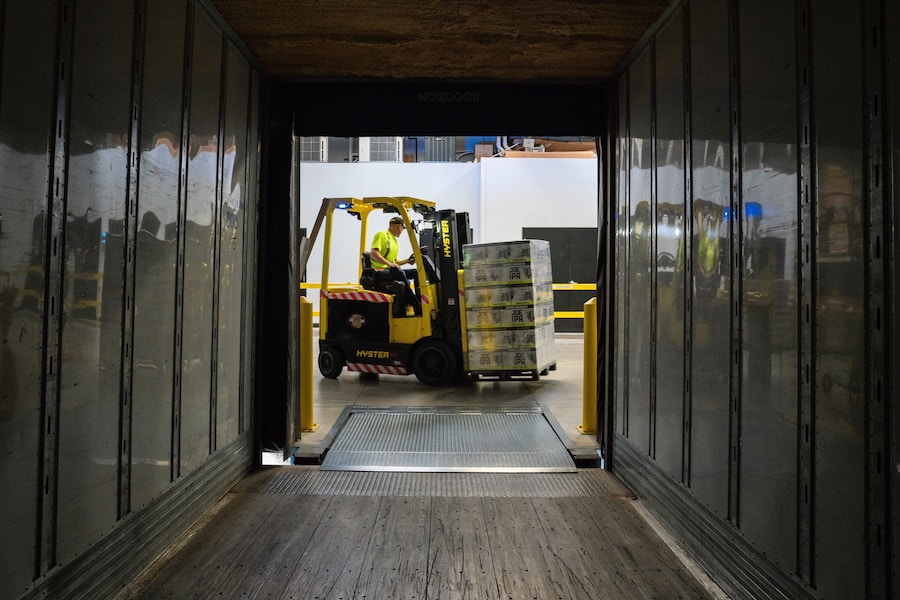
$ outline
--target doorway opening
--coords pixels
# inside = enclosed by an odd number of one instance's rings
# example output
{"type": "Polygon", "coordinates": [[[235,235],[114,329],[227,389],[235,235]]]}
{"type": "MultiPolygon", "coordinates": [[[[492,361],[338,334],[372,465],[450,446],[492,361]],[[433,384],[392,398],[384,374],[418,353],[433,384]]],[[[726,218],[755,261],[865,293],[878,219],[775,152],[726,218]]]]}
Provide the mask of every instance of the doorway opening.
{"type": "MultiPolygon", "coordinates": [[[[593,263],[593,278],[577,282],[570,276],[559,284],[595,286],[599,240],[599,218],[607,163],[600,149],[609,145],[598,136],[452,136],[430,135],[438,126],[453,131],[473,131],[461,125],[460,116],[480,114],[466,122],[477,130],[497,131],[480,125],[489,118],[503,129],[512,123],[519,132],[526,123],[544,124],[582,114],[580,131],[608,131],[605,88],[582,86],[573,94],[556,97],[553,92],[567,86],[527,86],[534,101],[529,107],[525,96],[508,94],[512,86],[485,83],[484,93],[470,96],[491,101],[480,106],[412,106],[410,98],[422,98],[407,85],[386,86],[393,105],[377,102],[385,111],[372,110],[361,125],[359,112],[349,111],[332,136],[311,135],[328,129],[321,123],[304,123],[295,115],[312,113],[323,106],[322,94],[302,94],[294,87],[289,100],[281,99],[284,118],[274,127],[304,141],[308,160],[298,161],[295,151],[284,146],[282,134],[272,154],[283,175],[286,166],[297,167],[296,190],[285,189],[282,176],[275,196],[296,195],[296,228],[311,228],[310,213],[323,197],[397,193],[426,198],[471,214],[475,241],[520,240],[528,236],[527,228],[570,230],[586,229],[595,231],[590,258],[576,260],[580,265],[593,263]],[[547,140],[551,143],[586,142],[595,149],[586,178],[590,189],[587,200],[578,198],[585,192],[574,188],[578,178],[565,171],[578,159],[535,157],[538,152],[549,154],[547,140]],[[578,105],[574,112],[533,111],[549,104],[562,108],[567,104],[578,105]],[[541,190],[541,170],[556,171],[557,180],[541,190]],[[413,128],[426,135],[408,136],[384,135],[413,128]],[[439,175],[440,170],[453,171],[451,176],[439,175]],[[365,131],[369,138],[353,137],[365,131]],[[363,191],[347,190],[357,184],[363,191]]],[[[262,424],[263,430],[284,432],[278,447],[287,448],[293,442],[307,442],[310,436],[289,430],[296,416],[288,413],[282,427],[262,424]]],[[[314,246],[309,257],[304,293],[315,303],[318,299],[315,268],[322,263],[314,246]]],[[[383,404],[397,401],[374,385],[383,385],[387,379],[381,383],[365,382],[366,394],[381,395],[383,404]]],[[[348,246],[350,271],[357,271],[358,233],[348,246]]],[[[347,100],[341,93],[325,121],[336,125],[342,120],[333,116],[347,100]]],[[[571,334],[569,341],[581,347],[579,327],[560,327],[558,334],[571,334]]],[[[260,408],[266,421],[277,411],[284,411],[284,404],[260,408]]],[[[566,409],[582,413],[580,391],[571,395],[574,405],[566,409]]],[[[568,313],[580,313],[569,299],[558,304],[568,313]]],[[[576,381],[583,378],[583,359],[578,359],[576,381]]],[[[517,394],[534,402],[533,392],[516,390],[517,394]]],[[[266,177],[267,185],[275,187],[274,171],[266,177]]],[[[357,273],[347,271],[346,280],[353,283],[357,273]]],[[[402,378],[391,377],[391,386],[399,385],[402,378]]],[[[569,314],[568,325],[581,319],[569,314]]],[[[272,376],[280,365],[271,364],[272,376]]],[[[283,397],[294,397],[290,388],[283,397]]],[[[265,335],[275,337],[268,326],[265,335]]],[[[269,377],[265,386],[273,387],[269,377]]]]}

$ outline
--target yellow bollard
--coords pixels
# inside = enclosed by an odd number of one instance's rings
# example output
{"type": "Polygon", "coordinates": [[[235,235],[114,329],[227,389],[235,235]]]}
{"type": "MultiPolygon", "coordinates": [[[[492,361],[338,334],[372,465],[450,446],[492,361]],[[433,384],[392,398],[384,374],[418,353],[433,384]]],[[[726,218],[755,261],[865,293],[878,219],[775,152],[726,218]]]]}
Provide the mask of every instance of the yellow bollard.
{"type": "Polygon", "coordinates": [[[577,428],[583,434],[596,434],[597,424],[597,318],[596,296],[584,303],[584,353],[583,380],[584,384],[583,391],[583,412],[582,425],[577,428]]]}
{"type": "Polygon", "coordinates": [[[314,421],[313,410],[313,370],[314,366],[313,353],[313,324],[312,303],[307,297],[300,297],[300,365],[299,369],[300,397],[300,430],[306,432],[314,432],[318,426],[314,421]]]}

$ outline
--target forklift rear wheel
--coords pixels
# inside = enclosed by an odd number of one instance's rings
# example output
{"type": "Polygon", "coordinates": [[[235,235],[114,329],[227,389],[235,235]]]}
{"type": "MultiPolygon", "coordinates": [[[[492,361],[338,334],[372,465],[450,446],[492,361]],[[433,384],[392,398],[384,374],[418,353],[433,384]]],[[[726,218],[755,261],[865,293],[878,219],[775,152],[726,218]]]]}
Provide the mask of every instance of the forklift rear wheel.
{"type": "Polygon", "coordinates": [[[413,358],[413,366],[416,377],[424,384],[431,386],[442,386],[448,384],[455,377],[457,368],[457,360],[451,348],[442,342],[436,340],[423,342],[417,349],[413,358]]]}
{"type": "Polygon", "coordinates": [[[318,359],[318,364],[321,374],[327,378],[336,379],[342,371],[344,363],[344,359],[339,351],[328,347],[322,347],[318,359]]]}

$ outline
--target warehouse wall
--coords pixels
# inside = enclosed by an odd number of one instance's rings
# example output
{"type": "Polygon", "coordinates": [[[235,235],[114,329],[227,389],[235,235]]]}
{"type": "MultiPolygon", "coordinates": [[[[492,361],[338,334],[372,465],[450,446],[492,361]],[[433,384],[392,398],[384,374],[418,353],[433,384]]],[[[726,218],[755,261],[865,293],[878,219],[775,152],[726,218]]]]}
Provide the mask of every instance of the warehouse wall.
{"type": "Polygon", "coordinates": [[[897,8],[891,2],[747,0],[689,0],[677,5],[666,22],[634,53],[618,81],[617,187],[609,208],[615,213],[615,364],[609,388],[614,397],[614,468],[736,597],[886,598],[897,592],[896,345],[896,249],[891,157],[900,98],[888,84],[897,81],[897,8]]]}
{"type": "Polygon", "coordinates": [[[2,3],[2,70],[0,74],[0,418],[0,531],[0,596],[106,597],[163,549],[252,465],[252,395],[249,388],[253,307],[259,74],[201,4],[186,0],[99,0],[88,2],[37,0],[2,3]]]}

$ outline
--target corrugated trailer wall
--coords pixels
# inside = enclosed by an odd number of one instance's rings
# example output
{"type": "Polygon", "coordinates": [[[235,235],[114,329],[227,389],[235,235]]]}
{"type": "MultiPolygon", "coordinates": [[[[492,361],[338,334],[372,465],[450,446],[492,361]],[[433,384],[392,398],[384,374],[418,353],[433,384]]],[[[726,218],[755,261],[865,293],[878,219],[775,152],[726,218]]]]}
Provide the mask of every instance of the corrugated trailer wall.
{"type": "Polygon", "coordinates": [[[0,596],[108,597],[165,547],[253,464],[251,362],[259,129],[259,73],[201,3],[183,0],[95,0],[88,2],[39,0],[2,2],[2,70],[0,74],[0,408],[0,531],[0,596]]]}
{"type": "Polygon", "coordinates": [[[897,36],[900,14],[896,2],[745,0],[689,0],[674,7],[665,23],[634,53],[618,80],[618,129],[613,210],[616,214],[615,363],[609,387],[616,397],[614,468],[710,569],[725,588],[741,598],[890,598],[898,594],[897,517],[896,315],[897,249],[892,160],[898,157],[895,120],[900,112],[897,36]]]}

